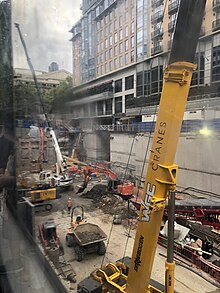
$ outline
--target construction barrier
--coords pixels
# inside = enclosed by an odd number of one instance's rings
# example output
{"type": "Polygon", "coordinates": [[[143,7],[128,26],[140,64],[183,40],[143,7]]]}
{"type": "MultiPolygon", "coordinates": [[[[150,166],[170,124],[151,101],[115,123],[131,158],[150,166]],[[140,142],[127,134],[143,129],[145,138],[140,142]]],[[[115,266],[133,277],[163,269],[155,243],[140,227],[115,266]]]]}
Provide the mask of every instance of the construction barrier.
{"type": "MultiPolygon", "coordinates": [[[[199,255],[195,252],[186,247],[184,247],[184,243],[182,246],[180,243],[174,242],[174,253],[179,256],[180,256],[196,266],[199,269],[208,274],[216,280],[214,281],[220,282],[220,267],[206,260],[199,255]]],[[[161,235],[160,235],[157,243],[166,248],[167,246],[167,238],[161,235]]]]}

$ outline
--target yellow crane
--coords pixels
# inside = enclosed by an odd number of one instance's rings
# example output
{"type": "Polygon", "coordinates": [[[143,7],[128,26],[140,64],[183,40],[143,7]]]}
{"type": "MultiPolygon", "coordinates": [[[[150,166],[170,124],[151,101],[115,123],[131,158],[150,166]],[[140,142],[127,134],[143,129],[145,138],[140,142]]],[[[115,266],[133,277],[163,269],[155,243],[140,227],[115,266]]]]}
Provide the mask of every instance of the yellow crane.
{"type": "Polygon", "coordinates": [[[78,284],[78,292],[82,293],[107,292],[146,293],[159,293],[163,292],[170,293],[174,293],[174,269],[175,265],[172,257],[172,253],[168,253],[168,257],[165,266],[165,289],[157,287],[158,284],[152,284],[150,280],[163,213],[164,213],[165,203],[170,194],[175,191],[178,169],[174,161],[186,103],[191,81],[192,73],[196,67],[193,63],[205,8],[206,0],[182,0],[180,3],[176,27],[173,40],[173,44],[169,60],[169,64],[164,73],[164,79],[162,92],[154,135],[151,148],[148,166],[142,199],[140,213],[132,256],[128,267],[123,260],[115,264],[111,263],[95,271],[92,276],[78,284]]]}

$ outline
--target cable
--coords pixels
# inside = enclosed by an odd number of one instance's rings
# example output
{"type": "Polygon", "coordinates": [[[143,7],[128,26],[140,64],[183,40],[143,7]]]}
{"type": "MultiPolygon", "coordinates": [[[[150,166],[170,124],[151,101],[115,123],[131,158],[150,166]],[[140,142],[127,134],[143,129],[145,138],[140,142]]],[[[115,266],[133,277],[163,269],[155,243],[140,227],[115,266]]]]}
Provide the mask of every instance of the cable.
{"type": "MultiPolygon", "coordinates": [[[[106,246],[106,250],[107,250],[110,240],[113,228],[114,222],[112,221],[111,229],[110,230],[109,235],[106,246]]],[[[102,267],[105,259],[105,255],[104,253],[101,263],[101,267],[102,267]]]]}

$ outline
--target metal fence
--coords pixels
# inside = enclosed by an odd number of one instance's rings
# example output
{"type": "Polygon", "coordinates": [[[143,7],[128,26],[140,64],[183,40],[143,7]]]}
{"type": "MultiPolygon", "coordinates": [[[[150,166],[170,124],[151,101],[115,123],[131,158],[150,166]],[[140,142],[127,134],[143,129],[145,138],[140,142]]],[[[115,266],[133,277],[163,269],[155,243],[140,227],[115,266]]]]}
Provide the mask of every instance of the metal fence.
{"type": "MultiPolygon", "coordinates": [[[[93,127],[93,131],[100,130],[104,131],[117,132],[138,132],[136,133],[145,132],[154,132],[155,124],[155,122],[140,122],[138,123],[123,124],[115,125],[94,125],[93,127]]],[[[206,127],[208,129],[216,133],[216,132],[220,132],[220,119],[205,120],[201,120],[197,119],[199,120],[184,120],[182,124],[181,132],[184,133],[197,133],[199,134],[202,129],[206,127]]]]}

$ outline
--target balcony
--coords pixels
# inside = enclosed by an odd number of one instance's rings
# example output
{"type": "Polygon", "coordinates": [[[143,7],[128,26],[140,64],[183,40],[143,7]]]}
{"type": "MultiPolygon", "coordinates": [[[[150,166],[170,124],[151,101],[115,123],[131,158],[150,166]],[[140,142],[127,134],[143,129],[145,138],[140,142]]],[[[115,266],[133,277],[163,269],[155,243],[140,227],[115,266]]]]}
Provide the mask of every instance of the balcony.
{"type": "Polygon", "coordinates": [[[168,23],[168,31],[169,33],[173,32],[173,31],[175,27],[175,21],[172,21],[168,23]]]}
{"type": "Polygon", "coordinates": [[[168,14],[173,14],[177,12],[179,4],[179,1],[176,1],[172,2],[172,3],[168,5],[168,14]]]}
{"type": "Polygon", "coordinates": [[[163,29],[158,29],[154,30],[151,34],[151,38],[154,39],[158,38],[163,36],[163,29]]]}
{"type": "Polygon", "coordinates": [[[151,50],[151,54],[154,55],[159,53],[162,52],[162,45],[156,45],[158,46],[154,46],[151,50]]]}
{"type": "Polygon", "coordinates": [[[150,1],[152,2],[152,7],[154,8],[159,6],[163,4],[164,1],[162,0],[154,0],[150,1]]]}
{"type": "Polygon", "coordinates": [[[155,13],[151,16],[151,22],[160,22],[158,21],[162,20],[163,16],[163,11],[162,10],[155,13]]]}
{"type": "Polygon", "coordinates": [[[216,11],[220,10],[220,0],[213,0],[213,10],[216,11]]]}
{"type": "Polygon", "coordinates": [[[215,20],[217,21],[213,21],[212,26],[212,31],[216,31],[220,29],[220,19],[215,20]]]}

